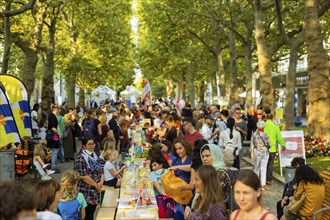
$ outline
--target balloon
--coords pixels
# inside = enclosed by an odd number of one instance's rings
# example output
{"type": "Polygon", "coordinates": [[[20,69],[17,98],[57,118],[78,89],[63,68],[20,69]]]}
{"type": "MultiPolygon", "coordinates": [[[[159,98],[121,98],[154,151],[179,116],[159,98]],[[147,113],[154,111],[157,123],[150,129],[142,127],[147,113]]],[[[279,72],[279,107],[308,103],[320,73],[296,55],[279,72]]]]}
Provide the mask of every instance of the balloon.
{"type": "Polygon", "coordinates": [[[182,110],[185,106],[185,101],[183,100],[181,100],[177,103],[179,110],[182,110]]]}

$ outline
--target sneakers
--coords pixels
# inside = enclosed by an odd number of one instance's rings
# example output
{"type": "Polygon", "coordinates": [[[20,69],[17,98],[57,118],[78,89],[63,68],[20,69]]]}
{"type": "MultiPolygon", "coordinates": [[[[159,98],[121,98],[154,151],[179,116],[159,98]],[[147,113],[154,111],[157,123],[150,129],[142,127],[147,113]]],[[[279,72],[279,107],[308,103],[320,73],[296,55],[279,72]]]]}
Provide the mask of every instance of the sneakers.
{"type": "Polygon", "coordinates": [[[274,183],[271,181],[267,181],[266,184],[268,185],[272,185],[274,183]]]}
{"type": "Polygon", "coordinates": [[[45,169],[46,169],[51,165],[48,163],[46,164],[44,164],[42,168],[45,169]]]}
{"type": "Polygon", "coordinates": [[[52,178],[52,177],[45,175],[47,176],[43,176],[42,175],[41,180],[45,181],[46,180],[51,180],[52,178]]]}
{"type": "Polygon", "coordinates": [[[53,170],[47,170],[46,173],[47,175],[51,175],[52,174],[56,172],[53,170]]]}

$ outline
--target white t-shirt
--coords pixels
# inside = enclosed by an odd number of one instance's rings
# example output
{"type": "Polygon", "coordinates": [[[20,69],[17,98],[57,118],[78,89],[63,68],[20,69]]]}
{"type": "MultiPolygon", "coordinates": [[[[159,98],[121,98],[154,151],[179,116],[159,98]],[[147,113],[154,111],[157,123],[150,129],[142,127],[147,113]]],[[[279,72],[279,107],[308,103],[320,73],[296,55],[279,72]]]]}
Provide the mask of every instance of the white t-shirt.
{"type": "Polygon", "coordinates": [[[37,118],[37,113],[34,109],[31,113],[32,128],[33,129],[38,129],[38,125],[36,121],[33,119],[34,117],[37,118]]]}
{"type": "Polygon", "coordinates": [[[61,216],[50,211],[41,211],[37,212],[37,219],[40,220],[51,220],[49,219],[56,220],[62,220],[61,216]]]}
{"type": "Polygon", "coordinates": [[[104,166],[104,173],[105,181],[109,181],[115,178],[116,177],[112,176],[109,170],[111,169],[116,170],[116,169],[113,163],[111,163],[108,161],[107,161],[104,166]]]}

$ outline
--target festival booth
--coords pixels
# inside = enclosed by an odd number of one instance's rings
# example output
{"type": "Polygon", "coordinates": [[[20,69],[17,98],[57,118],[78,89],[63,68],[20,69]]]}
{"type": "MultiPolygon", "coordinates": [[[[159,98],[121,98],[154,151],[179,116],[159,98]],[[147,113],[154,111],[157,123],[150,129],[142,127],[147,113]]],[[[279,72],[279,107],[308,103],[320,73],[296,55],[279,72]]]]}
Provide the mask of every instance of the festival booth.
{"type": "Polygon", "coordinates": [[[142,91],[141,91],[135,87],[131,85],[132,86],[126,86],[126,89],[124,91],[120,92],[120,97],[125,100],[131,99],[131,103],[136,103],[138,99],[142,97],[142,91]]]}
{"type": "Polygon", "coordinates": [[[90,101],[94,100],[96,102],[100,105],[103,102],[108,99],[109,100],[116,100],[117,94],[117,92],[105,85],[101,85],[99,86],[91,92],[90,99],[90,101]]]}

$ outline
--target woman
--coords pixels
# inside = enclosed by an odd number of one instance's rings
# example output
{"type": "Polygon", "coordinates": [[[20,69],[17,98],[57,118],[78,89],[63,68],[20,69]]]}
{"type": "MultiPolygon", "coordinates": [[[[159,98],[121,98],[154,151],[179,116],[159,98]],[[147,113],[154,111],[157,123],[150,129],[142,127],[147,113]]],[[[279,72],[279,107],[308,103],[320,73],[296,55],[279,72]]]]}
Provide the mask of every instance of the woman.
{"type": "Polygon", "coordinates": [[[185,210],[185,218],[191,220],[197,220],[201,219],[206,220],[226,220],[225,206],[223,202],[223,194],[221,188],[219,190],[220,181],[217,177],[217,172],[213,166],[209,165],[203,165],[197,170],[196,174],[195,189],[199,196],[197,199],[192,212],[188,209],[185,210]]]}
{"type": "Polygon", "coordinates": [[[76,114],[73,113],[75,112],[70,112],[72,113],[69,113],[64,116],[65,120],[65,128],[67,135],[63,142],[64,146],[64,156],[66,160],[70,162],[71,160],[74,161],[75,140],[74,137],[73,133],[74,129],[74,122],[76,119],[76,114]]]}
{"type": "Polygon", "coordinates": [[[173,116],[170,115],[166,117],[165,122],[167,126],[166,131],[166,135],[165,133],[164,139],[169,140],[172,144],[174,140],[174,139],[178,137],[179,131],[180,131],[178,127],[177,129],[176,123],[173,117],[173,116]]]}
{"type": "Polygon", "coordinates": [[[150,159],[151,160],[155,158],[159,158],[162,162],[163,168],[167,169],[167,167],[168,169],[171,163],[172,165],[172,161],[161,149],[161,144],[159,143],[157,143],[153,145],[149,151],[149,155],[150,159]]]}
{"type": "Polygon", "coordinates": [[[36,186],[34,190],[34,194],[36,199],[37,205],[37,219],[40,220],[46,220],[50,219],[57,220],[62,220],[62,219],[59,215],[54,213],[53,211],[56,210],[58,203],[60,199],[60,184],[57,182],[53,180],[48,180],[46,181],[40,181],[36,186]]]}
{"type": "Polygon", "coordinates": [[[176,159],[177,158],[173,155],[172,151],[173,153],[173,146],[172,148],[173,144],[168,140],[163,140],[162,142],[161,140],[162,151],[170,157],[172,161],[176,159]]]}
{"type": "Polygon", "coordinates": [[[108,124],[106,123],[107,121],[107,116],[104,114],[103,114],[99,116],[99,120],[100,122],[97,127],[98,131],[98,133],[100,136],[100,142],[102,142],[105,138],[109,138],[113,140],[115,140],[113,132],[110,128],[108,124]]]}
{"type": "Polygon", "coordinates": [[[97,205],[100,201],[100,193],[103,185],[104,179],[104,175],[102,167],[94,150],[95,148],[95,144],[92,138],[87,138],[82,140],[83,148],[80,153],[77,157],[74,164],[74,169],[79,172],[80,176],[80,180],[78,184],[78,192],[81,192],[85,197],[87,203],[86,212],[86,216],[85,220],[93,220],[94,213],[97,205]]]}
{"type": "Polygon", "coordinates": [[[227,128],[225,132],[221,132],[220,134],[219,143],[218,145],[222,148],[228,148],[233,151],[234,157],[234,165],[232,165],[238,169],[239,169],[239,153],[242,147],[241,138],[241,136],[239,132],[234,129],[235,123],[235,119],[231,118],[228,118],[227,121],[227,128]]]}
{"type": "Polygon", "coordinates": [[[241,170],[237,177],[234,187],[234,196],[237,203],[239,207],[239,209],[233,212],[230,217],[231,220],[241,219],[268,220],[277,220],[276,216],[271,213],[267,210],[263,208],[262,203],[262,193],[260,181],[257,175],[251,170],[241,170]]]}
{"type": "Polygon", "coordinates": [[[51,168],[51,169],[57,171],[55,172],[60,172],[56,167],[57,156],[60,148],[60,143],[59,139],[60,133],[58,129],[58,122],[57,117],[59,110],[58,105],[52,104],[51,107],[52,112],[48,114],[48,126],[47,133],[52,133],[53,137],[52,140],[48,139],[47,142],[47,147],[51,149],[52,149],[51,168]]]}
{"type": "Polygon", "coordinates": [[[295,172],[295,176],[294,180],[298,187],[294,194],[294,199],[298,201],[304,192],[306,195],[305,199],[300,209],[297,214],[290,213],[288,209],[289,205],[284,208],[284,214],[281,218],[281,220],[294,220],[302,216],[306,217],[310,217],[313,213],[322,207],[322,204],[325,197],[325,188],[323,182],[323,180],[316,171],[307,165],[299,165],[295,172]]]}
{"type": "MultiPolygon", "coordinates": [[[[171,169],[174,169],[174,173],[176,177],[178,177],[183,180],[188,184],[183,186],[182,185],[179,189],[180,191],[185,190],[185,188],[190,182],[190,171],[191,159],[190,157],[192,150],[190,143],[182,139],[178,138],[174,140],[174,149],[173,153],[176,158],[172,163],[172,165],[171,169]],[[188,166],[183,166],[186,165],[188,166]]],[[[174,219],[179,220],[184,219],[184,205],[178,203],[174,201],[174,219]]]]}
{"type": "Polygon", "coordinates": [[[250,144],[251,154],[251,161],[254,162],[254,171],[260,179],[262,188],[262,190],[265,190],[266,180],[267,165],[269,157],[268,147],[266,146],[271,146],[271,144],[268,135],[264,132],[265,122],[260,120],[257,124],[257,131],[253,133],[251,140],[251,146],[250,144]]]}
{"type": "Polygon", "coordinates": [[[213,144],[205,144],[201,149],[200,154],[204,165],[211,165],[217,170],[218,176],[220,179],[221,184],[223,193],[224,195],[224,201],[226,205],[226,206],[229,210],[231,208],[231,204],[230,200],[231,196],[231,189],[232,189],[231,185],[231,181],[229,176],[226,170],[226,165],[225,167],[222,151],[219,147],[213,144]]]}

